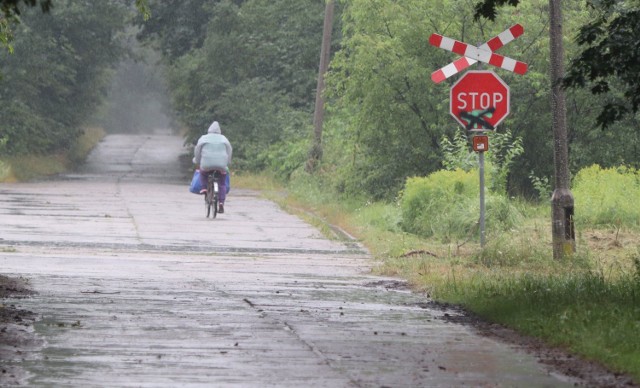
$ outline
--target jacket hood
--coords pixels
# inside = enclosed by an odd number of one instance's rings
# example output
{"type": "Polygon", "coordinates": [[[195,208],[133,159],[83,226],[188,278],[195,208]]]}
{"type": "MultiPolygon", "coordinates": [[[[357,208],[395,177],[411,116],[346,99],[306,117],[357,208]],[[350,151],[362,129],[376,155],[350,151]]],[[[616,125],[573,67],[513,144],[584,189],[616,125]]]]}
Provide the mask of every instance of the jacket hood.
{"type": "Polygon", "coordinates": [[[221,132],[220,126],[218,122],[216,121],[214,121],[210,126],[208,130],[208,133],[215,133],[220,134],[221,132]]]}

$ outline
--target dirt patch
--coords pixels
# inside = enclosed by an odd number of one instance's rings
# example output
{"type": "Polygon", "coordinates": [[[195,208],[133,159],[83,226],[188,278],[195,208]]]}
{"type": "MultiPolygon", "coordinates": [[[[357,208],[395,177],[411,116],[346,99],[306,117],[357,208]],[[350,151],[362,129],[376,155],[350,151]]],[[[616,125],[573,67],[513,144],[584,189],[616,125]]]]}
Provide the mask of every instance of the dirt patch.
{"type": "Polygon", "coordinates": [[[35,313],[18,308],[14,305],[5,303],[7,298],[18,298],[25,297],[35,294],[30,288],[27,281],[22,278],[11,278],[6,276],[0,275],[0,386],[9,386],[20,385],[24,379],[25,375],[22,370],[11,365],[11,361],[23,355],[26,351],[31,350],[37,341],[33,332],[32,326],[35,319],[35,313]]]}
{"type": "Polygon", "coordinates": [[[370,282],[364,285],[365,287],[380,288],[384,288],[385,290],[404,291],[410,291],[411,289],[409,285],[406,281],[390,280],[379,280],[381,281],[370,282]]]}
{"type": "Polygon", "coordinates": [[[27,280],[22,278],[11,278],[6,276],[0,275],[0,329],[2,324],[11,323],[19,324],[23,322],[31,320],[33,317],[33,313],[23,310],[18,309],[13,305],[8,305],[3,302],[7,297],[18,298],[33,295],[34,293],[29,287],[27,280]]]}
{"type": "Polygon", "coordinates": [[[640,387],[631,376],[613,372],[598,363],[580,358],[563,349],[550,346],[537,339],[522,335],[501,325],[488,322],[470,312],[464,310],[457,306],[434,302],[430,302],[428,307],[456,313],[445,313],[442,319],[449,322],[469,325],[473,327],[482,335],[500,340],[522,349],[538,358],[540,362],[548,366],[550,370],[576,379],[580,381],[575,385],[593,387],[640,387]]]}

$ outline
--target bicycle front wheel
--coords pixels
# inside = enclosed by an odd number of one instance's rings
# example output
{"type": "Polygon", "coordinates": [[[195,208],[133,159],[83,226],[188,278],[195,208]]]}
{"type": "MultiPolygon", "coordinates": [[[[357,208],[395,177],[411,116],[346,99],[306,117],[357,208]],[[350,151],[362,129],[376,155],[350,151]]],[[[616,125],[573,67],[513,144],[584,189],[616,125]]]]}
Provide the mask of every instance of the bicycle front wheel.
{"type": "Polygon", "coordinates": [[[206,217],[209,218],[211,211],[212,202],[209,194],[208,192],[205,196],[205,203],[206,217]]]}

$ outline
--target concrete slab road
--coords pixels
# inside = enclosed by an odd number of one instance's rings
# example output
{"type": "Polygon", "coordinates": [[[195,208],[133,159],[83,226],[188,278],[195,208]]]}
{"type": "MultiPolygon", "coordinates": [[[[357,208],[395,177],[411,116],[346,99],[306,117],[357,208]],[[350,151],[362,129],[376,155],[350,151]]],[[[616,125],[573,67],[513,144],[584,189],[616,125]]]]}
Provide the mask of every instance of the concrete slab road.
{"type": "MultiPolygon", "coordinates": [[[[340,387],[569,386],[575,381],[549,371],[532,356],[512,346],[478,335],[472,328],[442,319],[443,315],[457,313],[430,307],[425,295],[413,294],[399,280],[370,276],[372,260],[356,242],[324,238],[317,230],[262,198],[255,192],[232,188],[224,214],[213,220],[205,218],[202,198],[188,192],[189,177],[179,170],[178,157],[184,151],[181,138],[165,135],[109,135],[92,154],[84,171],[44,182],[0,185],[0,273],[27,278],[37,294],[26,299],[8,301],[38,314],[24,348],[1,350],[3,369],[13,377],[0,377],[0,382],[37,387],[340,387]]],[[[5,330],[27,330],[22,326],[5,330]]]]}

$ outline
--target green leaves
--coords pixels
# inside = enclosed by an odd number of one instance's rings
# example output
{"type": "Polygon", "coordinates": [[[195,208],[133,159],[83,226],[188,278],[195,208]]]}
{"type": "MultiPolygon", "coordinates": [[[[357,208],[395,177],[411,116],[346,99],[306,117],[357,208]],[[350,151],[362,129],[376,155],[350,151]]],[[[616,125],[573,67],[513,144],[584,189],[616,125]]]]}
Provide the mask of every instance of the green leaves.
{"type": "Polygon", "coordinates": [[[13,49],[12,42],[14,38],[13,36],[13,32],[11,28],[9,20],[5,18],[0,18],[0,45],[8,50],[12,55],[13,49]]]}
{"type": "Polygon", "coordinates": [[[582,87],[590,85],[591,92],[596,95],[608,93],[617,87],[621,87],[622,97],[615,97],[605,104],[597,118],[597,124],[603,128],[607,128],[613,123],[619,121],[632,112],[636,114],[640,105],[640,50],[634,49],[637,45],[637,38],[640,34],[640,6],[630,4],[626,6],[622,4],[615,8],[615,13],[611,13],[613,1],[598,8],[599,14],[593,21],[582,26],[576,40],[584,48],[580,54],[572,60],[569,72],[564,81],[565,86],[572,87],[582,87]]]}
{"type": "Polygon", "coordinates": [[[146,21],[150,20],[151,14],[151,10],[148,4],[147,0],[135,0],[135,3],[138,10],[143,16],[143,20],[146,21]]]}
{"type": "Polygon", "coordinates": [[[27,10],[21,14],[21,23],[15,27],[14,54],[0,56],[0,68],[4,78],[0,83],[0,116],[4,118],[0,124],[0,138],[7,138],[6,151],[11,154],[46,153],[68,148],[80,132],[80,126],[84,124],[99,104],[106,90],[108,70],[121,58],[124,52],[116,36],[124,27],[128,11],[119,1],[103,1],[93,4],[82,2],[58,2],[49,14],[44,15],[38,10],[27,10]]]}

